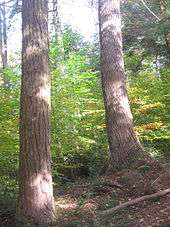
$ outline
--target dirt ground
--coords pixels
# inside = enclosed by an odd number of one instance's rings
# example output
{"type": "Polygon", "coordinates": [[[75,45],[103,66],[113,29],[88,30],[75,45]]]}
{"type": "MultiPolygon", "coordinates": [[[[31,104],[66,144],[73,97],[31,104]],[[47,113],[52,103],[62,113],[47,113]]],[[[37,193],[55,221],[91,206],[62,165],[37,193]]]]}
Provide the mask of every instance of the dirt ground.
{"type": "MultiPolygon", "coordinates": [[[[159,226],[166,227],[170,226],[170,193],[164,196],[150,200],[147,200],[125,208],[111,214],[102,216],[99,214],[103,211],[114,207],[123,203],[142,196],[152,194],[168,188],[170,188],[170,172],[168,168],[160,166],[154,163],[144,163],[132,170],[128,169],[116,173],[111,172],[99,177],[84,179],[78,179],[74,182],[61,185],[55,185],[54,190],[56,210],[56,222],[50,226],[57,227],[106,227],[114,226],[117,227],[154,227],[159,226]]],[[[9,210],[5,213],[0,215],[0,227],[24,227],[25,225],[20,225],[15,222],[15,213],[9,210]]],[[[26,225],[31,227],[36,225],[26,225]]]]}
{"type": "Polygon", "coordinates": [[[170,188],[170,174],[169,169],[163,168],[156,164],[149,164],[151,163],[142,165],[135,170],[131,170],[127,169],[115,174],[107,174],[104,176],[89,180],[80,180],[75,183],[70,184],[69,183],[65,189],[55,188],[55,194],[57,217],[57,221],[53,226],[79,227],[84,226],[97,226],[102,227],[106,226],[125,227],[150,227],[163,226],[167,227],[170,226],[170,194],[157,198],[151,200],[147,200],[128,207],[117,212],[106,216],[100,216],[100,212],[116,206],[123,203],[142,196],[158,192],[158,191],[170,188]]]}

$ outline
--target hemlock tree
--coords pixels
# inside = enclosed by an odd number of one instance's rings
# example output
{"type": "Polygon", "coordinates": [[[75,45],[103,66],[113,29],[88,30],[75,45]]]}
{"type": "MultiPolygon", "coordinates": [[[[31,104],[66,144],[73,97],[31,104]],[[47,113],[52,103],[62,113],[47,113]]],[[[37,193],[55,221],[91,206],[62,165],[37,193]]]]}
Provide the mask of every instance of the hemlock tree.
{"type": "Polygon", "coordinates": [[[59,6],[58,1],[59,0],[53,0],[53,19],[54,35],[56,44],[58,49],[58,53],[56,53],[54,64],[55,69],[56,67],[56,65],[62,65],[60,61],[59,63],[59,59],[62,60],[64,59],[64,49],[63,36],[61,26],[61,24],[58,6],[59,6]]]}
{"type": "Polygon", "coordinates": [[[133,69],[134,75],[142,68],[142,61],[146,58],[146,54],[153,61],[157,68],[157,71],[159,71],[160,64],[165,66],[169,64],[170,56],[170,39],[170,18],[168,14],[168,10],[170,6],[170,2],[165,0],[152,0],[148,1],[138,0],[133,0],[129,1],[123,1],[122,8],[122,26],[124,45],[124,51],[129,57],[133,55],[137,59],[138,57],[138,63],[133,65],[133,69]],[[167,43],[169,38],[169,44],[167,43]]]}
{"type": "Polygon", "coordinates": [[[3,69],[7,68],[8,64],[7,51],[7,30],[6,13],[6,1],[4,0],[2,1],[4,2],[0,3],[0,52],[2,63],[2,67],[3,69]]]}
{"type": "Polygon", "coordinates": [[[3,67],[4,69],[7,68],[8,64],[7,55],[7,32],[6,17],[6,4],[5,0],[3,2],[2,10],[3,22],[3,43],[4,47],[3,54],[3,58],[2,63],[3,61],[3,67]]]}
{"type": "Polygon", "coordinates": [[[124,69],[124,65],[122,47],[121,21],[120,8],[120,0],[99,0],[99,20],[100,36],[101,62],[102,84],[104,96],[104,100],[106,112],[106,120],[110,152],[111,153],[112,165],[116,168],[123,168],[129,165],[133,161],[139,157],[143,152],[142,147],[135,134],[133,125],[133,121],[128,99],[125,82],[124,69]]]}
{"type": "MultiPolygon", "coordinates": [[[[60,44],[63,49],[63,40],[62,33],[61,24],[59,12],[58,6],[59,4],[58,5],[58,0],[53,0],[53,23],[55,35],[56,42],[60,44]]],[[[62,50],[63,52],[65,51],[63,50],[62,50]]]]}
{"type": "Polygon", "coordinates": [[[162,14],[166,17],[164,18],[163,19],[163,20],[165,24],[164,26],[165,26],[164,32],[165,38],[166,47],[169,59],[170,62],[170,28],[169,21],[170,23],[170,18],[168,14],[168,10],[170,6],[170,2],[169,4],[168,1],[164,0],[160,0],[160,6],[161,14],[162,14]]]}
{"type": "Polygon", "coordinates": [[[51,172],[50,141],[50,129],[49,122],[50,100],[50,80],[48,64],[48,7],[47,0],[23,0],[22,5],[22,31],[23,35],[22,52],[22,83],[21,88],[20,133],[20,154],[19,177],[18,215],[21,220],[24,219],[34,223],[48,223],[52,221],[54,217],[54,204],[51,172]]]}

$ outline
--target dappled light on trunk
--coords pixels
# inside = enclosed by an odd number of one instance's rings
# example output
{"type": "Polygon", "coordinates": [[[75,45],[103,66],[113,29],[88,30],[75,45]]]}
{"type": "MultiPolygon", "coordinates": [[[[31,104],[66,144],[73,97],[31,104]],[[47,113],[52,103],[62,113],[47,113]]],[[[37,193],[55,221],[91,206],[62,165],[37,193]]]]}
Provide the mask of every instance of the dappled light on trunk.
{"type": "Polygon", "coordinates": [[[128,100],[125,82],[124,67],[122,44],[121,24],[120,5],[120,0],[99,0],[99,16],[100,38],[101,58],[101,62],[102,84],[103,88],[104,100],[106,112],[106,116],[108,135],[110,150],[112,161],[112,165],[116,168],[124,168],[139,158],[143,152],[142,147],[134,132],[132,116],[128,100]]]}
{"type": "Polygon", "coordinates": [[[21,119],[20,134],[20,154],[19,177],[18,218],[34,223],[48,223],[53,221],[54,217],[54,204],[51,172],[50,141],[50,126],[49,122],[50,106],[50,79],[48,67],[48,23],[47,18],[48,10],[47,1],[35,0],[23,0],[22,13],[23,22],[22,29],[23,34],[22,53],[22,73],[21,96],[21,110],[20,115],[21,119]]]}

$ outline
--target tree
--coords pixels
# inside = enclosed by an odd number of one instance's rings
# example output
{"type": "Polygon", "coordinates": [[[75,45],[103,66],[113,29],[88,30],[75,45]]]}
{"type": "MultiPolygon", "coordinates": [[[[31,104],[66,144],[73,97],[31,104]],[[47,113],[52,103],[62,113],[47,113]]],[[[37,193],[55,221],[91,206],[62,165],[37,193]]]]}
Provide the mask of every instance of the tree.
{"type": "Polygon", "coordinates": [[[61,50],[59,51],[62,53],[60,53],[63,58],[64,54],[63,40],[61,26],[60,17],[58,7],[58,0],[53,0],[53,24],[54,28],[55,36],[56,43],[58,43],[61,50]]]}
{"type": "Polygon", "coordinates": [[[160,0],[160,6],[161,14],[165,15],[164,16],[163,21],[165,25],[167,24],[167,26],[166,25],[164,31],[165,39],[166,47],[169,58],[169,62],[170,60],[170,27],[169,25],[170,19],[169,15],[166,15],[168,7],[168,3],[170,6],[170,2],[169,4],[168,1],[164,0],[160,0]]]}
{"type": "Polygon", "coordinates": [[[3,39],[4,49],[3,53],[4,51],[3,56],[3,68],[7,68],[7,31],[6,16],[6,4],[5,0],[3,2],[2,10],[3,22],[3,39]]]}
{"type": "Polygon", "coordinates": [[[168,11],[169,5],[168,1],[162,0],[152,0],[148,1],[142,0],[134,0],[128,1],[124,0],[122,6],[122,27],[123,37],[124,49],[129,56],[134,56],[134,58],[138,57],[140,61],[137,65],[133,64],[134,71],[134,75],[136,75],[136,71],[140,70],[142,66],[142,61],[148,58],[157,65],[167,65],[169,61],[168,49],[168,45],[167,40],[170,27],[168,11]]]}
{"type": "Polygon", "coordinates": [[[3,3],[0,4],[0,52],[2,63],[2,67],[3,69],[7,68],[8,64],[7,55],[7,31],[6,14],[6,1],[4,0],[3,3]]]}
{"type": "Polygon", "coordinates": [[[48,223],[52,221],[54,217],[54,204],[51,172],[50,141],[50,127],[49,122],[50,100],[50,80],[48,64],[48,6],[46,0],[23,0],[22,7],[22,31],[23,35],[22,52],[22,77],[21,94],[20,125],[20,153],[19,176],[18,214],[21,219],[25,218],[31,222],[36,223],[48,223]]]}
{"type": "Polygon", "coordinates": [[[133,122],[132,116],[128,100],[125,82],[123,57],[122,46],[121,22],[120,7],[120,0],[99,0],[99,19],[101,54],[101,62],[102,84],[104,96],[104,100],[106,112],[106,119],[110,152],[111,153],[112,165],[116,168],[123,168],[129,165],[133,161],[137,159],[143,152],[141,145],[136,136],[134,131],[133,122]]]}
{"type": "Polygon", "coordinates": [[[2,29],[3,31],[2,24],[2,17],[0,12],[0,53],[2,64],[2,69],[3,67],[3,32],[2,29]]]}
{"type": "Polygon", "coordinates": [[[59,66],[61,72],[63,71],[63,67],[64,53],[65,55],[64,50],[63,35],[62,33],[60,17],[59,12],[59,5],[58,0],[53,0],[53,12],[52,16],[53,20],[52,19],[53,25],[54,34],[53,37],[53,50],[56,50],[54,51],[53,52],[53,59],[50,60],[52,60],[51,63],[53,62],[54,63],[50,66],[54,67],[54,69],[59,66]]]}

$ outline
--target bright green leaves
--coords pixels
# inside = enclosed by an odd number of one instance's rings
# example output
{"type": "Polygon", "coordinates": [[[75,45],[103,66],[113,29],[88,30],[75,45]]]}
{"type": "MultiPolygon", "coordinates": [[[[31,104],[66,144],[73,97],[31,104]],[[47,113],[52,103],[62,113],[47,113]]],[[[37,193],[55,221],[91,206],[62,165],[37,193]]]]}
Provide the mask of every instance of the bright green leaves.
{"type": "Polygon", "coordinates": [[[147,140],[166,139],[170,138],[169,131],[169,123],[168,116],[169,112],[168,108],[168,100],[170,85],[168,81],[169,73],[168,71],[162,72],[159,79],[154,72],[145,72],[141,73],[135,77],[132,77],[130,81],[129,90],[130,101],[132,109],[136,127],[137,132],[142,140],[147,140]]]}

